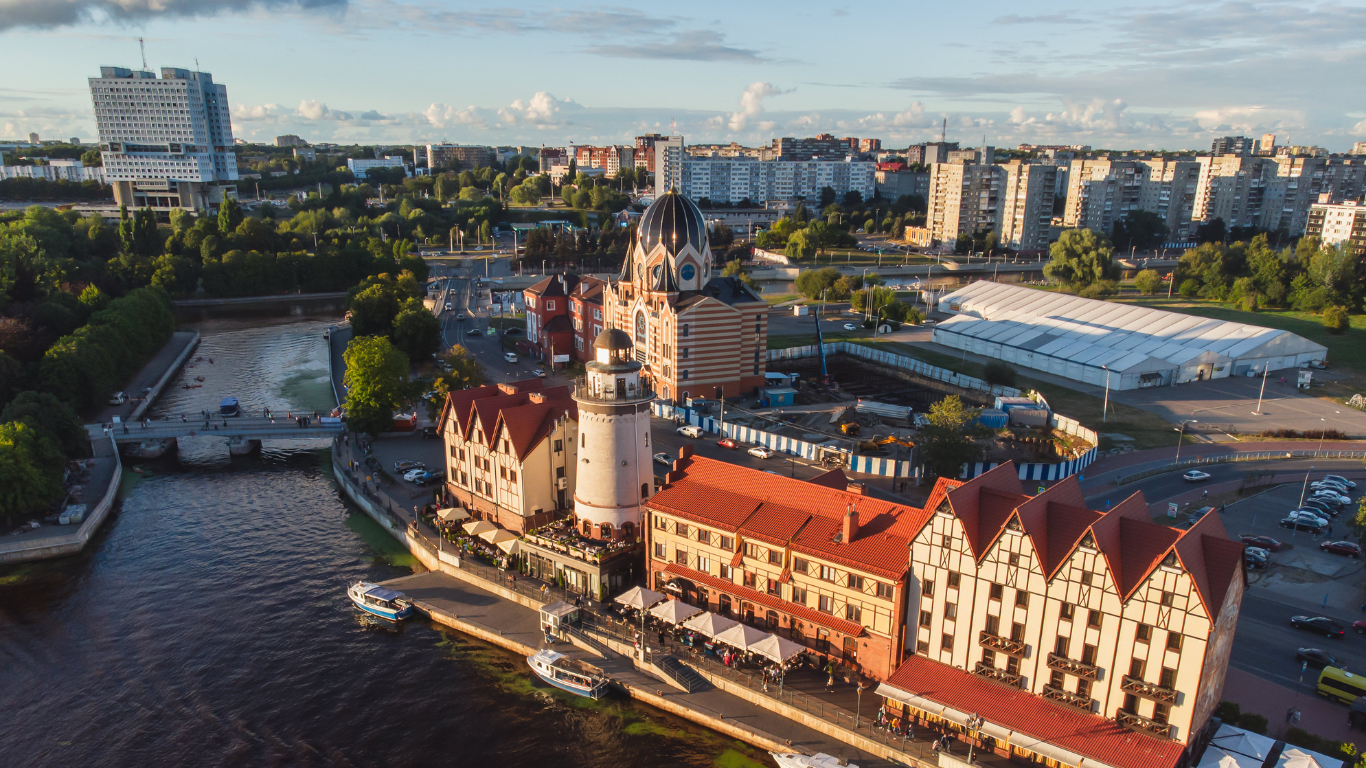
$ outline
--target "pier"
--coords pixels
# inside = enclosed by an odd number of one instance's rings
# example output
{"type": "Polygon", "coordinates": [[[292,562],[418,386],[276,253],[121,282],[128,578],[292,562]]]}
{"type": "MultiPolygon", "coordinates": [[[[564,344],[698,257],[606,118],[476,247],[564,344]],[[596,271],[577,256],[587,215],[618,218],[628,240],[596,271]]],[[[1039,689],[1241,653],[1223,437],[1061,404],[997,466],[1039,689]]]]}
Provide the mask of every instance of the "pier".
{"type": "Polygon", "coordinates": [[[217,437],[229,439],[238,438],[250,440],[315,438],[332,438],[344,432],[344,424],[339,420],[324,422],[311,416],[308,426],[301,426],[291,419],[283,415],[271,418],[259,417],[225,417],[212,413],[207,419],[200,415],[186,414],[183,421],[178,419],[140,422],[114,424],[112,431],[107,425],[95,424],[85,426],[92,441],[112,437],[117,444],[135,443],[153,440],[167,440],[188,437],[217,437]]]}

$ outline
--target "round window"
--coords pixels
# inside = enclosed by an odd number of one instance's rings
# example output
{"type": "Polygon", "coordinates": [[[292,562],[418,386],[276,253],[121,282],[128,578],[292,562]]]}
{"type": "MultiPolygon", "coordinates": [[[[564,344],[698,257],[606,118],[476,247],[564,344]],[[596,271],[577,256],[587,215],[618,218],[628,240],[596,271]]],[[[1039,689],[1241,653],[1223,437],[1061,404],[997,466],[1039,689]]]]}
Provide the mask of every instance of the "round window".
{"type": "Polygon", "coordinates": [[[681,280],[690,281],[696,276],[696,270],[694,266],[690,264],[683,266],[680,272],[681,280]]]}

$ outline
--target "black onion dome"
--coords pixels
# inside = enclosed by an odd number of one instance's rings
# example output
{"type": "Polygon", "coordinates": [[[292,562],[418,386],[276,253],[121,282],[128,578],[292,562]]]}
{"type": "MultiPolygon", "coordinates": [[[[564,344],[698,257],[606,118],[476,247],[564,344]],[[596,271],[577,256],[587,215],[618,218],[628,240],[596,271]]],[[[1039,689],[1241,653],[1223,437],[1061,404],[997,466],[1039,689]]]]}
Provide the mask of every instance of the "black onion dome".
{"type": "Polygon", "coordinates": [[[706,246],[706,226],[702,215],[695,202],[671,189],[647,208],[642,217],[639,227],[639,236],[645,252],[649,254],[658,244],[664,243],[670,255],[676,255],[686,244],[691,243],[700,254],[706,246]]]}
{"type": "Polygon", "coordinates": [[[620,329],[610,328],[604,330],[598,334],[593,343],[593,348],[614,351],[629,350],[634,346],[630,335],[620,329]]]}

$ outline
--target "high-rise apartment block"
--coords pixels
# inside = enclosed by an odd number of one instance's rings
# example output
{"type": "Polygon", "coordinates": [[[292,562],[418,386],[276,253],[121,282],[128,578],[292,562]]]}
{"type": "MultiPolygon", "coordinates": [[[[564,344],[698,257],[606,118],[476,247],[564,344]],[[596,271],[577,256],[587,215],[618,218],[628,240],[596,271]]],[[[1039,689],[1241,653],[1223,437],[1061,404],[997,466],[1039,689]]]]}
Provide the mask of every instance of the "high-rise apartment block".
{"type": "Polygon", "coordinates": [[[275,147],[293,147],[308,146],[307,142],[297,135],[290,134],[275,137],[274,141],[275,147]]]}
{"type": "Polygon", "coordinates": [[[492,165],[496,158],[496,152],[493,147],[472,145],[428,144],[426,148],[427,167],[433,171],[444,168],[460,170],[470,170],[492,165]]]}
{"type": "Polygon", "coordinates": [[[635,148],[633,159],[636,166],[645,168],[648,172],[653,172],[655,165],[655,156],[654,147],[656,142],[668,138],[660,134],[647,134],[641,136],[637,136],[635,140],[635,148]]]}
{"type": "Polygon", "coordinates": [[[166,67],[158,78],[154,72],[116,67],[101,67],[101,76],[89,79],[106,181],[113,186],[117,203],[133,208],[148,207],[161,212],[176,209],[205,210],[236,194],[237,167],[225,85],[215,84],[209,73],[166,67]]]}
{"type": "Polygon", "coordinates": [[[770,148],[775,157],[782,160],[841,160],[851,155],[860,154],[860,140],[852,137],[836,138],[830,134],[820,134],[815,137],[798,139],[790,137],[777,138],[771,141],[770,148]]]}
{"type": "Polygon", "coordinates": [[[576,168],[581,170],[586,169],[602,169],[608,174],[614,175],[622,168],[634,168],[634,148],[620,145],[599,147],[583,145],[575,147],[576,168]]]}
{"type": "Polygon", "coordinates": [[[870,161],[846,160],[819,160],[799,161],[761,160],[751,157],[708,157],[698,158],[685,155],[679,170],[677,188],[689,197],[719,202],[738,203],[747,200],[758,204],[772,201],[819,200],[823,189],[829,186],[840,200],[850,192],[857,192],[864,200],[871,199],[875,190],[876,164],[870,161]]]}
{"type": "Polygon", "coordinates": [[[1325,194],[1320,196],[1320,201],[1310,205],[1305,232],[1306,236],[1319,238],[1324,245],[1345,247],[1354,256],[1366,255],[1366,204],[1357,200],[1335,204],[1330,202],[1329,195],[1325,194]]]}
{"type": "Polygon", "coordinates": [[[1000,243],[1016,251],[1041,253],[1047,250],[1049,246],[1057,167],[1052,165],[1027,163],[1021,160],[1013,160],[1005,165],[1005,185],[1001,196],[1000,243]]]}
{"type": "Polygon", "coordinates": [[[1257,142],[1253,138],[1241,136],[1224,136],[1213,140],[1210,154],[1215,156],[1228,154],[1241,155],[1253,155],[1257,148],[1257,142]]]}
{"type": "Polygon", "coordinates": [[[971,235],[986,231],[999,231],[1003,187],[1006,179],[1005,167],[991,164],[955,162],[931,164],[926,225],[935,241],[945,245],[953,244],[960,235],[971,235]]]}
{"type": "Polygon", "coordinates": [[[672,136],[665,138],[658,138],[653,141],[655,188],[656,198],[661,197],[671,189],[681,188],[685,152],[684,147],[684,138],[680,136],[672,136]]]}

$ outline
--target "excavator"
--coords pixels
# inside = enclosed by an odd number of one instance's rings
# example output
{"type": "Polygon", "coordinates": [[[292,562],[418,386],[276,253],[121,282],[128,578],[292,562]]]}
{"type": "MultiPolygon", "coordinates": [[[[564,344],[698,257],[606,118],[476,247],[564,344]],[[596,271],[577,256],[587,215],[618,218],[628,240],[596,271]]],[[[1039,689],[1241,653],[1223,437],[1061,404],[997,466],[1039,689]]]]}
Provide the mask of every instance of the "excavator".
{"type": "Polygon", "coordinates": [[[914,448],[916,444],[911,440],[907,438],[899,438],[893,435],[883,437],[874,437],[870,440],[859,443],[860,450],[865,452],[876,450],[884,446],[892,444],[898,444],[910,448],[914,448]]]}

